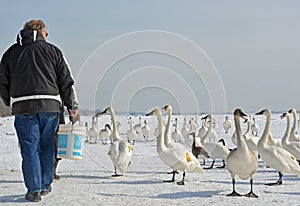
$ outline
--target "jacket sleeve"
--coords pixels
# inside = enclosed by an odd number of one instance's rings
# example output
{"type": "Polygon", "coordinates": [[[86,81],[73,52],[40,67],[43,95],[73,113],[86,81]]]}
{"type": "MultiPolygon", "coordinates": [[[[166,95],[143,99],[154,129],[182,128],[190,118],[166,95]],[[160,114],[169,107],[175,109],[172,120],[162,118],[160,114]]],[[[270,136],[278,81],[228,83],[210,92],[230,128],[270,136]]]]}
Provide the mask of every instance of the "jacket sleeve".
{"type": "Polygon", "coordinates": [[[60,95],[65,106],[69,109],[78,109],[78,101],[76,91],[74,85],[74,80],[68,64],[65,58],[60,50],[58,50],[58,62],[56,67],[56,71],[58,84],[60,95]]]}
{"type": "Polygon", "coordinates": [[[9,68],[7,62],[8,62],[6,53],[5,52],[1,60],[0,67],[0,95],[3,100],[3,101],[6,106],[10,106],[10,75],[9,68]]]}

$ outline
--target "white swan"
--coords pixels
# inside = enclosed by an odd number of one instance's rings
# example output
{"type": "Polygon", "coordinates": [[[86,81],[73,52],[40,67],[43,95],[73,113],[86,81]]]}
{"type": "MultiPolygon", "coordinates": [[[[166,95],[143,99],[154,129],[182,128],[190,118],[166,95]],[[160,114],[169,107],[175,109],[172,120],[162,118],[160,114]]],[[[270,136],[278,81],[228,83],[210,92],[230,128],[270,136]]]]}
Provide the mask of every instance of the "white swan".
{"type": "Polygon", "coordinates": [[[129,121],[130,127],[128,131],[127,132],[127,136],[128,142],[132,144],[133,145],[134,145],[136,140],[137,136],[136,132],[133,127],[133,121],[131,116],[130,115],[129,121]]]}
{"type": "Polygon", "coordinates": [[[213,119],[212,115],[208,114],[210,115],[208,115],[204,117],[202,117],[202,119],[206,119],[208,118],[210,123],[208,127],[208,129],[206,133],[201,139],[201,143],[204,145],[205,142],[216,142],[216,141],[218,138],[218,136],[216,132],[213,128],[213,123],[212,125],[213,119]]]}
{"type": "Polygon", "coordinates": [[[277,182],[273,183],[267,183],[266,185],[272,186],[275,185],[281,185],[282,183],[282,178],[283,174],[281,173],[286,173],[295,174],[300,177],[300,167],[295,157],[290,153],[281,147],[273,146],[268,145],[268,140],[270,136],[271,109],[267,108],[255,114],[258,115],[265,115],[266,117],[266,122],[264,130],[261,138],[258,143],[258,152],[263,160],[271,167],[277,170],[279,175],[279,178],[277,182]]]}
{"type": "Polygon", "coordinates": [[[140,116],[139,119],[139,123],[135,124],[133,127],[133,128],[136,132],[138,135],[140,132],[142,127],[141,118],[140,116]]]}
{"type": "Polygon", "coordinates": [[[213,118],[211,114],[208,115],[202,118],[202,119],[206,119],[208,118],[210,123],[208,129],[207,133],[201,138],[201,142],[204,148],[208,153],[211,159],[212,158],[213,160],[211,166],[204,168],[205,169],[212,169],[216,159],[221,159],[223,163],[223,166],[217,168],[221,168],[225,167],[225,158],[226,160],[228,153],[229,155],[229,150],[224,144],[226,143],[223,141],[215,142],[216,139],[219,139],[217,134],[215,130],[213,128],[213,124],[211,124],[213,120],[213,118]]]}
{"type": "Polygon", "coordinates": [[[259,128],[257,124],[256,125],[256,121],[255,117],[253,117],[253,121],[251,126],[251,130],[253,135],[258,136],[259,128]]]}
{"type": "Polygon", "coordinates": [[[93,137],[94,139],[94,143],[96,143],[99,133],[98,124],[97,126],[98,120],[99,119],[95,116],[93,116],[92,119],[92,127],[89,129],[87,134],[89,138],[89,142],[92,143],[93,143],[92,140],[93,137]]]}
{"type": "Polygon", "coordinates": [[[187,126],[186,116],[185,116],[183,121],[183,125],[181,131],[181,133],[184,139],[186,139],[188,135],[188,131],[187,126]]]}
{"type": "MultiPolygon", "coordinates": [[[[257,145],[260,138],[256,136],[254,136],[250,134],[250,129],[252,134],[259,134],[257,133],[253,133],[253,128],[250,128],[253,126],[253,122],[249,119],[248,119],[244,121],[248,122],[247,123],[247,129],[244,135],[245,137],[246,142],[249,148],[253,151],[257,151],[257,145]]],[[[273,146],[275,146],[282,147],[281,142],[282,141],[278,138],[273,138],[271,132],[270,132],[268,140],[268,145],[273,146]]],[[[235,132],[232,135],[231,140],[234,145],[237,146],[237,138],[235,132]]],[[[253,120],[255,121],[255,119],[253,116],[253,120]]]]}
{"type": "Polygon", "coordinates": [[[291,131],[290,124],[290,116],[288,112],[284,112],[281,116],[280,115],[281,119],[286,118],[287,120],[287,125],[285,133],[282,139],[282,147],[288,151],[293,155],[295,156],[297,160],[300,160],[300,142],[298,141],[296,141],[290,142],[290,135],[291,131]]]}
{"type": "Polygon", "coordinates": [[[268,145],[273,146],[282,147],[281,140],[280,138],[273,138],[272,134],[270,133],[272,132],[270,132],[268,140],[268,145]]]}
{"type": "Polygon", "coordinates": [[[228,133],[228,131],[231,127],[231,122],[229,120],[229,116],[225,116],[225,121],[223,122],[223,126],[225,133],[228,133]]]}
{"type": "Polygon", "coordinates": [[[113,131],[112,129],[111,137],[113,141],[110,146],[110,149],[108,153],[113,163],[115,172],[114,177],[119,176],[121,175],[117,174],[117,168],[122,174],[122,175],[126,173],[129,165],[131,161],[132,151],[133,150],[129,143],[121,138],[120,137],[118,133],[116,120],[114,111],[112,107],[107,107],[104,111],[96,114],[95,116],[106,114],[110,114],[113,126],[113,131]]]}
{"type": "Polygon", "coordinates": [[[225,144],[225,140],[224,139],[220,139],[217,143],[206,143],[205,147],[208,144],[213,144],[215,145],[213,150],[209,153],[210,158],[214,159],[213,160],[212,163],[210,167],[206,167],[205,169],[212,169],[214,165],[216,159],[221,159],[223,164],[223,165],[216,168],[225,168],[226,164],[225,165],[225,161],[230,151],[226,146],[225,144]]]}
{"type": "Polygon", "coordinates": [[[298,123],[297,118],[297,114],[296,109],[293,108],[289,110],[289,113],[292,113],[294,120],[294,121],[291,131],[289,140],[292,141],[300,141],[300,136],[298,135],[297,134],[298,123]]]}
{"type": "Polygon", "coordinates": [[[201,138],[205,135],[208,129],[207,125],[206,124],[206,120],[204,119],[202,119],[202,124],[198,131],[198,132],[197,136],[201,138]]]}
{"type": "Polygon", "coordinates": [[[175,129],[172,134],[172,137],[175,142],[181,142],[182,136],[182,135],[178,129],[178,120],[179,119],[175,118],[175,129]]]}
{"type": "Polygon", "coordinates": [[[148,140],[150,131],[147,120],[145,118],[144,123],[144,124],[142,128],[141,127],[141,131],[143,135],[144,139],[148,140]]]}
{"type": "MultiPolygon", "coordinates": [[[[183,176],[182,181],[181,181],[176,184],[183,185],[184,185],[184,181],[185,175],[187,171],[192,171],[200,173],[203,173],[204,171],[201,167],[198,160],[195,158],[193,154],[186,149],[182,149],[182,147],[167,148],[165,144],[164,143],[164,129],[162,117],[162,114],[159,108],[155,108],[145,116],[154,115],[157,117],[159,134],[157,138],[157,152],[161,160],[167,165],[173,169],[173,171],[180,170],[178,171],[183,171],[183,176]]],[[[168,182],[174,182],[175,180],[175,173],[173,173],[173,177],[171,181],[168,182]]],[[[179,145],[178,143],[175,145],[179,145]]]]}
{"type": "Polygon", "coordinates": [[[195,122],[194,120],[195,124],[195,127],[198,128],[199,127],[198,118],[198,114],[196,112],[195,117],[195,122]]]}
{"type": "Polygon", "coordinates": [[[253,151],[257,151],[257,146],[259,139],[259,137],[255,136],[252,135],[250,129],[251,125],[251,121],[249,118],[247,121],[247,129],[245,133],[244,132],[244,137],[246,142],[249,149],[253,151]]]}
{"type": "Polygon", "coordinates": [[[188,134],[190,134],[192,132],[196,132],[197,127],[197,123],[196,125],[194,118],[191,118],[189,122],[190,128],[190,130],[188,134]]]}
{"type": "Polygon", "coordinates": [[[111,132],[111,128],[109,124],[105,124],[105,127],[104,128],[100,130],[99,135],[102,141],[102,144],[107,144],[107,140],[110,138],[111,132]]]}
{"type": "Polygon", "coordinates": [[[237,139],[238,143],[237,144],[237,148],[233,149],[229,154],[226,160],[227,164],[227,168],[231,176],[232,180],[233,189],[232,193],[231,193],[226,196],[241,196],[240,194],[236,192],[235,187],[235,176],[237,175],[242,179],[244,180],[250,178],[250,181],[251,189],[249,193],[244,196],[250,197],[254,197],[257,198],[258,196],[253,193],[253,177],[256,172],[258,168],[258,162],[253,151],[249,150],[244,137],[242,134],[242,132],[240,124],[240,118],[245,118],[246,114],[243,113],[241,109],[236,109],[234,112],[234,120],[236,131],[237,139]]]}
{"type": "Polygon", "coordinates": [[[189,149],[190,147],[191,149],[193,142],[193,138],[190,134],[195,132],[196,130],[195,123],[194,125],[194,120],[192,117],[189,122],[190,127],[188,128],[190,128],[188,133],[187,134],[185,138],[185,143],[189,149]]]}
{"type": "MultiPolygon", "coordinates": [[[[162,108],[162,111],[168,111],[168,119],[166,127],[165,125],[164,139],[164,143],[167,148],[180,148],[181,150],[185,150],[186,148],[182,145],[178,143],[172,141],[171,136],[171,129],[172,111],[172,106],[168,104],[162,108]]],[[[169,174],[173,174],[173,178],[171,179],[174,179],[177,172],[177,171],[172,170],[174,171],[167,173],[169,174]]]]}

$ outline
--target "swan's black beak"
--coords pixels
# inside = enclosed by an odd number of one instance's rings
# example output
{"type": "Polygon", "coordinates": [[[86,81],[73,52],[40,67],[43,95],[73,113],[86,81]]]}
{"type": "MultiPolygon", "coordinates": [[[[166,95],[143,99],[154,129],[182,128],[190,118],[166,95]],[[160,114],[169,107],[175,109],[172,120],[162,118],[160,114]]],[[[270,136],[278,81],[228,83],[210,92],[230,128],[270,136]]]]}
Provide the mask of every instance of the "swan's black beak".
{"type": "Polygon", "coordinates": [[[151,111],[144,116],[149,116],[153,115],[154,110],[153,112],[153,110],[151,111]]]}
{"type": "Polygon", "coordinates": [[[242,119],[243,118],[245,120],[247,120],[247,114],[246,114],[242,111],[240,111],[240,115],[242,119]]]}
{"type": "Polygon", "coordinates": [[[266,109],[262,110],[259,112],[254,115],[264,115],[262,114],[266,111],[264,110],[266,109]]]}
{"type": "Polygon", "coordinates": [[[291,108],[288,112],[288,113],[292,113],[292,109],[291,108]]]}
{"type": "Polygon", "coordinates": [[[96,113],[95,116],[96,117],[100,115],[106,114],[106,110],[107,112],[106,108],[104,111],[96,113]]]}
{"type": "Polygon", "coordinates": [[[201,120],[205,119],[205,121],[208,117],[208,115],[205,116],[201,118],[201,120]]]}
{"type": "Polygon", "coordinates": [[[286,111],[285,113],[283,113],[280,117],[282,120],[285,116],[286,118],[287,113],[286,111]]]}
{"type": "Polygon", "coordinates": [[[160,109],[162,109],[162,111],[166,111],[169,105],[166,105],[160,109]]]}

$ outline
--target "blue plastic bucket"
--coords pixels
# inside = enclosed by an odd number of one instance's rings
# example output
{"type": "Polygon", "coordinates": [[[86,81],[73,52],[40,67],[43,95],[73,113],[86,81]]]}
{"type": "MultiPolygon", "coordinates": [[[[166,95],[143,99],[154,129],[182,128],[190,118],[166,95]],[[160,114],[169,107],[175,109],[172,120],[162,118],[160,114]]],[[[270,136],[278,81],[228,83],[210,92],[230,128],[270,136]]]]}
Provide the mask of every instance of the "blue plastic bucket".
{"type": "Polygon", "coordinates": [[[60,158],[79,160],[81,160],[82,159],[83,153],[82,154],[84,140],[86,139],[86,128],[87,127],[79,125],[61,124],[59,125],[58,138],[57,157],[60,158]]]}

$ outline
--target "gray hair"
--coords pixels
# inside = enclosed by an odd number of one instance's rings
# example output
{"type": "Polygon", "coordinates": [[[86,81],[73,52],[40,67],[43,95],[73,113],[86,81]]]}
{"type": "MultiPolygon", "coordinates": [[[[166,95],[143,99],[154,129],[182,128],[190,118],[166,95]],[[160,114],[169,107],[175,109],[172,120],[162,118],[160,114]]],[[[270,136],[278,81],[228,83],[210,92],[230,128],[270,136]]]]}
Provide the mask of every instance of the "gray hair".
{"type": "Polygon", "coordinates": [[[44,29],[46,29],[46,27],[45,23],[41,20],[31,20],[27,22],[26,22],[23,28],[27,30],[35,30],[40,31],[44,29]]]}

